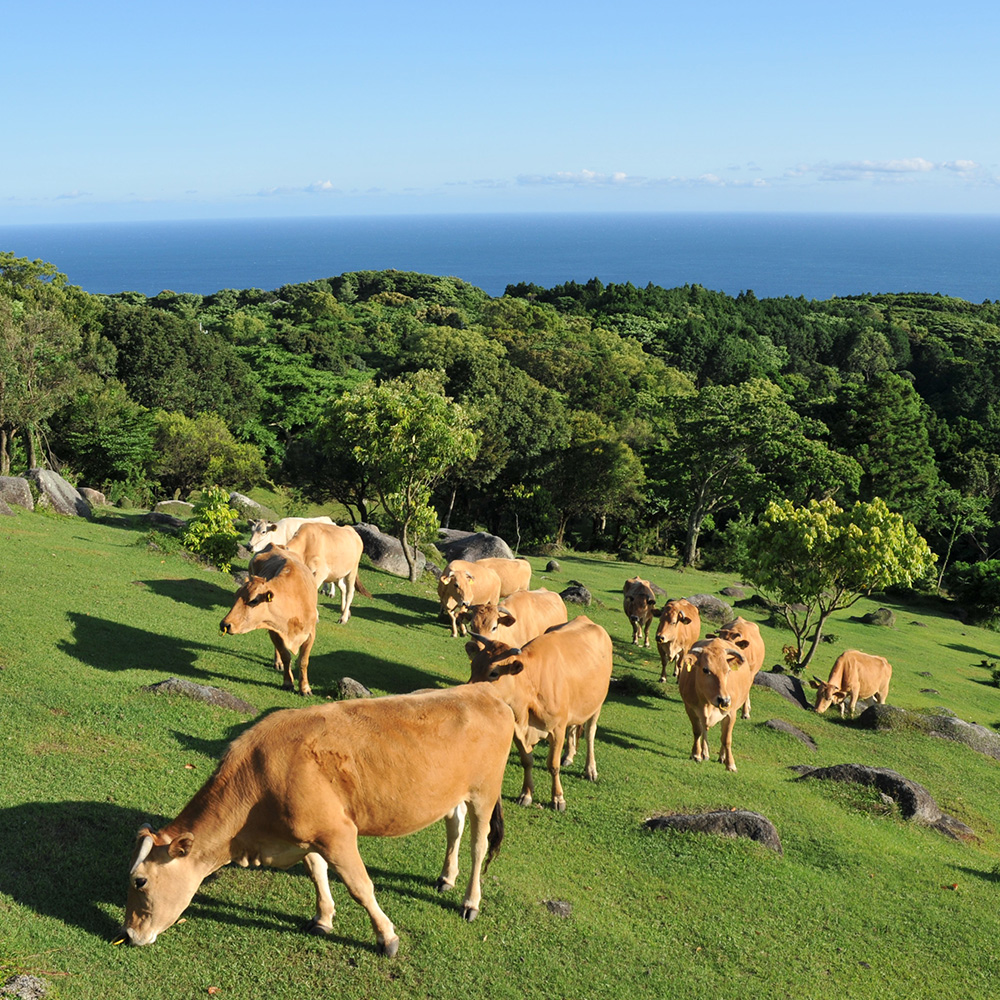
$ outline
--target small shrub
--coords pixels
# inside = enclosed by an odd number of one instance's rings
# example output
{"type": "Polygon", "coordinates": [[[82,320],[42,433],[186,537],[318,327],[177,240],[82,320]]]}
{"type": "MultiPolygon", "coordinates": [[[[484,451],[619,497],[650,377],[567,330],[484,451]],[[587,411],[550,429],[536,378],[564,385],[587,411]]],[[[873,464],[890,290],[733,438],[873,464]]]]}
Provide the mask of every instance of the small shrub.
{"type": "Polygon", "coordinates": [[[183,534],[183,546],[205,559],[225,572],[229,572],[232,562],[238,551],[240,532],[234,523],[241,518],[239,514],[229,503],[227,492],[216,485],[204,491],[194,507],[194,513],[183,534]]]}
{"type": "Polygon", "coordinates": [[[992,684],[997,687],[1000,687],[1000,662],[984,659],[978,665],[990,671],[992,684]]]}

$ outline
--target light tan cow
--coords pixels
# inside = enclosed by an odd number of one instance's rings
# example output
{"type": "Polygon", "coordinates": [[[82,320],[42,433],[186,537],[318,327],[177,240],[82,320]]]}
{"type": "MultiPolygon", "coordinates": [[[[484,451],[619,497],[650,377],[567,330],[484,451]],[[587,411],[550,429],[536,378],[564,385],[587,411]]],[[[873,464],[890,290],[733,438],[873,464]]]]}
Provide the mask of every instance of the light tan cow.
{"type": "Polygon", "coordinates": [[[469,631],[514,647],[522,646],[551,627],[567,622],[567,609],[562,597],[557,593],[542,589],[518,591],[505,598],[501,604],[487,603],[472,606],[464,611],[463,620],[469,631]]]}
{"type": "Polygon", "coordinates": [[[299,529],[304,523],[323,523],[332,525],[336,523],[327,515],[313,518],[289,517],[273,522],[263,519],[251,521],[249,526],[251,533],[249,547],[252,552],[259,552],[269,544],[280,545],[286,545],[288,541],[299,529]]]}
{"type": "Polygon", "coordinates": [[[644,639],[643,646],[650,646],[649,631],[655,612],[655,596],[649,582],[638,577],[626,579],[623,589],[623,610],[632,627],[633,633],[632,642],[637,645],[644,639]]]}
{"type": "Polygon", "coordinates": [[[337,586],[341,596],[341,615],[338,623],[344,624],[350,619],[351,607],[356,589],[368,598],[372,596],[358,579],[358,570],[363,548],[362,538],[353,527],[309,522],[300,527],[286,544],[287,549],[298,555],[314,575],[317,589],[328,583],[337,586]]]}
{"type": "Polygon", "coordinates": [[[487,603],[498,604],[500,597],[501,583],[499,575],[488,566],[484,566],[480,563],[463,560],[452,560],[447,565],[438,582],[438,593],[441,612],[449,617],[453,637],[466,634],[466,627],[460,619],[463,613],[469,606],[487,603]]]}
{"type": "Polygon", "coordinates": [[[852,718],[858,701],[874,697],[881,704],[886,704],[893,669],[885,657],[863,653],[857,650],[848,649],[837,658],[826,683],[814,676],[810,682],[811,686],[817,689],[815,712],[822,714],[832,704],[838,704],[842,719],[845,713],[845,702],[852,718]]]}
{"type": "Polygon", "coordinates": [[[681,660],[693,644],[699,639],[701,626],[699,609],[686,599],[675,599],[666,602],[659,614],[659,622],[656,633],[656,642],[661,661],[661,671],[660,682],[666,682],[668,664],[673,663],[673,676],[677,676],[681,660]]]}
{"type": "Polygon", "coordinates": [[[691,724],[694,740],[690,759],[698,761],[710,760],[710,753],[707,737],[708,729],[722,722],[722,744],[719,758],[729,771],[737,771],[732,750],[732,734],[737,711],[747,698],[753,678],[742,651],[724,639],[713,638],[697,641],[686,655],[678,676],[678,687],[691,724]]]}
{"type": "Polygon", "coordinates": [[[281,547],[269,545],[253,556],[249,568],[250,576],[237,593],[233,607],[220,624],[221,631],[228,635],[243,634],[259,628],[267,629],[275,650],[274,666],[284,674],[283,689],[293,690],[292,656],[299,655],[300,695],[311,694],[308,678],[309,655],[314,642],[318,618],[316,585],[312,573],[296,555],[281,547]]]}
{"type": "Polygon", "coordinates": [[[512,708],[515,718],[514,738],[525,774],[519,804],[527,806],[533,802],[532,748],[542,739],[549,741],[547,766],[552,778],[552,808],[565,812],[566,804],[560,777],[560,767],[569,765],[576,750],[575,726],[582,726],[588,752],[583,777],[594,782],[598,778],[593,744],[599,716],[609,688],[612,666],[612,643],[607,631],[582,614],[569,623],[553,627],[519,648],[478,635],[465,645],[471,660],[470,684],[487,683],[512,708]],[[571,733],[566,755],[562,756],[568,729],[571,733]]]}
{"type": "Polygon", "coordinates": [[[526,590],[530,587],[532,568],[527,559],[485,558],[474,561],[479,568],[488,567],[498,574],[501,582],[500,597],[505,598],[518,591],[526,590]]]}
{"type": "MultiPolygon", "coordinates": [[[[717,633],[719,637],[730,642],[743,652],[753,678],[763,666],[765,655],[765,645],[758,626],[742,617],[738,617],[719,628],[717,633]]],[[[751,703],[749,690],[742,708],[742,718],[751,719],[751,703]]]]}
{"type": "Polygon", "coordinates": [[[358,849],[358,836],[401,836],[444,819],[448,836],[444,863],[437,885],[440,892],[452,888],[458,875],[460,842],[466,815],[470,816],[472,865],[461,913],[467,921],[478,916],[481,898],[481,869],[497,852],[504,833],[500,794],[513,731],[512,711],[485,686],[462,686],[417,694],[346,701],[272,713],[232,742],[215,772],[173,821],[155,833],[147,826],[140,829],[130,872],[124,927],[115,943],[151,944],[182,915],[204,878],[228,863],[287,868],[302,860],[316,887],[316,912],[308,928],[314,933],[330,934],[335,910],[327,869],[331,864],[352,897],[368,912],[381,954],[395,955],[400,941],[391,922],[377,903],[372,883],[358,849]]]}

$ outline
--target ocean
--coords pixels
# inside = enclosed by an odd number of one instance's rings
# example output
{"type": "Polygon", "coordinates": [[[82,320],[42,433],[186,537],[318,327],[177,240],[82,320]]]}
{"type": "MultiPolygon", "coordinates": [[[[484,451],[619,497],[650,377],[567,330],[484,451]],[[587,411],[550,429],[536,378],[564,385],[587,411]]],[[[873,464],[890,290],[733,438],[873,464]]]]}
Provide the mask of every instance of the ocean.
{"type": "Polygon", "coordinates": [[[163,290],[209,294],[224,288],[274,288],[365,269],[395,269],[458,277],[498,297],[509,283],[530,282],[547,288],[571,280],[654,284],[670,288],[692,283],[733,295],[751,289],[758,297],[803,296],[810,300],[868,293],[917,291],[955,296],[975,302],[1000,299],[1000,216],[903,216],[762,214],[539,214],[357,217],[0,226],[0,250],[53,263],[73,283],[94,294],[135,290],[151,297],[163,290]]]}

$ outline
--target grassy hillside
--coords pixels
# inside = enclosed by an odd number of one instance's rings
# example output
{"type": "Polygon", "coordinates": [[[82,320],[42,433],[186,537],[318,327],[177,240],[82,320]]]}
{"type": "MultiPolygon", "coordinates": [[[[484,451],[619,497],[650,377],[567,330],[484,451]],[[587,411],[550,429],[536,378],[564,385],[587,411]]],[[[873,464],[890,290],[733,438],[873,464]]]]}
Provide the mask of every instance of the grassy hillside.
{"type": "MultiPolygon", "coordinates": [[[[597,733],[598,784],[582,781],[582,757],[564,773],[567,813],[515,806],[521,771],[513,754],[505,782],[506,842],[484,882],[482,914],[473,925],[460,920],[461,890],[441,897],[433,889],[444,851],[443,825],[400,840],[368,839],[360,845],[382,905],[402,936],[398,959],[379,959],[366,914],[336,885],[335,935],[321,940],[298,932],[313,908],[312,886],[301,865],[288,872],[226,868],[202,887],[181,923],[148,948],[112,948],[108,942],[122,920],[129,854],[138,825],[172,818],[208,776],[221,750],[252,719],[198,702],[146,693],[143,687],[172,676],[223,688],[263,711],[302,703],[279,688],[266,635],[222,636],[217,628],[235,589],[231,579],[151,546],[135,521],[114,516],[89,522],[23,513],[0,520],[0,581],[5,605],[0,640],[0,981],[20,970],[48,977],[62,997],[168,999],[207,995],[298,1000],[304,997],[722,997],[989,997],[1000,974],[996,896],[1000,874],[1000,764],[959,744],[912,732],[874,733],[799,709],[770,691],[754,687],[752,721],[738,720],[733,741],[738,773],[688,760],[692,735],[673,681],[660,689],[656,651],[633,648],[620,600],[621,582],[638,571],[675,596],[717,591],[732,578],[586,557],[563,557],[558,575],[541,571],[547,560],[533,559],[534,584],[561,590],[571,578],[584,582],[596,599],[588,611],[615,639],[615,674],[646,682],[614,685],[597,733]],[[916,826],[868,792],[796,780],[791,765],[850,762],[893,768],[927,788],[942,808],[973,828],[980,840],[969,845],[916,826]],[[644,830],[643,820],[655,812],[754,809],[771,818],[783,841],[782,857],[749,842],[644,830]],[[784,718],[814,737],[816,752],[763,724],[784,718]],[[568,916],[552,911],[551,900],[569,904],[568,916]]],[[[463,645],[437,620],[434,581],[427,575],[416,586],[363,564],[362,578],[376,599],[357,598],[351,623],[338,627],[336,605],[325,597],[309,676],[318,697],[328,697],[344,674],[383,694],[453,684],[469,675],[463,645]]],[[[822,648],[815,672],[825,675],[839,651],[850,646],[885,655],[895,666],[889,702],[915,709],[942,706],[971,721],[1000,726],[1000,693],[979,661],[1000,657],[1000,637],[961,624],[938,605],[902,606],[883,601],[860,605],[829,624],[838,641],[822,648]],[[896,628],[878,629],[850,619],[881,604],[895,609],[896,628]]],[[[789,635],[763,627],[770,665],[789,635]]],[[[548,800],[543,747],[536,752],[538,799],[548,800]]]]}

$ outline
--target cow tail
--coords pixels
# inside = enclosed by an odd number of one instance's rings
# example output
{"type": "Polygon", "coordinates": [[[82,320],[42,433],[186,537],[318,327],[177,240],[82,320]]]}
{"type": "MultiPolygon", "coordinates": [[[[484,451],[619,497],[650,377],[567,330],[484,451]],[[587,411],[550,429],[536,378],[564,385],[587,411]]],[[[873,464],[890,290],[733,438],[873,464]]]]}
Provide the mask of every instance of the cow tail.
{"type": "Polygon", "coordinates": [[[355,579],[355,589],[367,598],[372,598],[373,596],[362,583],[358,575],[355,579]]]}
{"type": "Polygon", "coordinates": [[[498,852],[504,837],[505,827],[501,800],[498,798],[491,815],[488,839],[488,850],[483,871],[487,870],[491,862],[498,852]]]}

